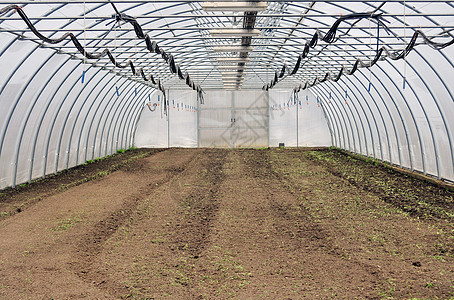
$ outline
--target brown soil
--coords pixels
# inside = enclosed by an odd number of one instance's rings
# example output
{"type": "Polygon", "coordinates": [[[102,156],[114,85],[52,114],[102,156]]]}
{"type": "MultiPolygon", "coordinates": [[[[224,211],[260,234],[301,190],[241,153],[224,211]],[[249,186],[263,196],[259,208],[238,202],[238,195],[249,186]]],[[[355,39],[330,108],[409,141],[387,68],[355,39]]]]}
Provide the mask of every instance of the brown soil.
{"type": "Polygon", "coordinates": [[[60,193],[70,188],[86,182],[94,180],[109,174],[127,165],[137,159],[145,157],[157,152],[164,151],[161,149],[136,149],[112,155],[95,161],[90,161],[82,165],[66,170],[60,172],[56,175],[48,175],[47,177],[36,180],[30,184],[22,184],[14,188],[8,188],[0,191],[0,220],[13,215],[26,209],[31,205],[49,196],[60,193]]]}
{"type": "Polygon", "coordinates": [[[262,150],[186,149],[152,150],[140,149],[86,165],[14,190],[4,190],[0,196],[0,299],[25,299],[214,299],[326,299],[337,298],[454,299],[454,217],[453,192],[399,173],[392,169],[366,162],[333,150],[279,149],[262,150]]]}

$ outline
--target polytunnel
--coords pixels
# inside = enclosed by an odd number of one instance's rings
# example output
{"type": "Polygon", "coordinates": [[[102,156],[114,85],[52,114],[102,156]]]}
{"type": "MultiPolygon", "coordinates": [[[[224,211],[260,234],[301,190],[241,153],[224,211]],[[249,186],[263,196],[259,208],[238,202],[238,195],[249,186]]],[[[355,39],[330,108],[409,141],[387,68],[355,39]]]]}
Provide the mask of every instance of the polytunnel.
{"type": "Polygon", "coordinates": [[[131,147],[274,147],[332,146],[445,180],[454,182],[454,119],[454,84],[454,1],[266,1],[112,0],[59,1],[47,0],[2,1],[0,6],[0,188],[13,186],[52,174],[131,147]]]}

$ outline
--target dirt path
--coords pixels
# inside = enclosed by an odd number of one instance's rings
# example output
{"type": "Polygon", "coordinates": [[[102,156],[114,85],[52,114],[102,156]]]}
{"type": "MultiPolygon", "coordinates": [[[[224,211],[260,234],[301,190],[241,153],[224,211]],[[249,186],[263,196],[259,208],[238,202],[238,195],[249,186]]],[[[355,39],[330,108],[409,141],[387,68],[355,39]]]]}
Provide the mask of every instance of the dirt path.
{"type": "Polygon", "coordinates": [[[110,174],[47,196],[28,205],[26,210],[4,218],[0,223],[0,297],[16,299],[119,299],[123,298],[144,299],[248,299],[415,298],[448,299],[454,296],[454,220],[453,193],[427,185],[415,186],[414,179],[388,173],[385,169],[329,151],[277,150],[170,149],[129,163],[110,174]]]}

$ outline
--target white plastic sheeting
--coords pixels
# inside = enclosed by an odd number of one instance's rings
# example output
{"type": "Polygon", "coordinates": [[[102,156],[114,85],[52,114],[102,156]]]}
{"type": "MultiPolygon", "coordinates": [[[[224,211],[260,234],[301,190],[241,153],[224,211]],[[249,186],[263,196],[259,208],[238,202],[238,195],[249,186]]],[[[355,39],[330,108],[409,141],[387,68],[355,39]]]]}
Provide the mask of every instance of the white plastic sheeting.
{"type": "Polygon", "coordinates": [[[167,113],[165,111],[162,93],[156,92],[151,96],[149,101],[145,104],[137,126],[135,138],[135,145],[138,147],[163,148],[172,147],[197,147],[197,93],[192,91],[184,90],[172,90],[167,92],[167,98],[168,102],[167,113]]]}
{"type": "Polygon", "coordinates": [[[319,99],[309,91],[300,92],[296,97],[289,91],[269,90],[270,104],[270,147],[276,147],[283,142],[285,146],[296,147],[307,147],[328,146],[332,145],[327,119],[319,99]]]}
{"type": "MultiPolygon", "coordinates": [[[[266,93],[260,89],[286,64],[290,71],[307,42],[318,29],[323,36],[340,16],[373,11],[385,2],[351,1],[269,1],[266,11],[257,13],[255,28],[260,30],[260,35],[250,41],[254,50],[249,52],[242,92],[224,91],[217,59],[239,54],[213,52],[213,46],[232,44],[232,39],[215,39],[208,33],[212,29],[241,26],[242,18],[234,18],[225,12],[203,12],[202,2],[170,0],[157,2],[147,1],[113,1],[121,12],[136,18],[146,33],[173,57],[183,71],[205,90],[205,104],[197,106],[197,95],[176,75],[171,73],[163,56],[148,52],[144,41],[137,38],[131,25],[124,23],[114,26],[113,9],[108,1],[25,1],[20,3],[37,30],[47,37],[56,38],[67,32],[72,32],[90,52],[100,52],[109,47],[121,64],[131,59],[148,74],[159,80],[169,94],[169,114],[152,113],[144,105],[162,95],[128,68],[120,69],[114,66],[107,57],[85,61],[69,39],[53,45],[45,43],[32,32],[13,9],[0,16],[0,188],[39,178],[131,146],[180,147],[263,147],[283,143],[287,146],[305,146],[332,145],[448,180],[454,181],[454,62],[454,45],[438,51],[426,45],[420,37],[405,60],[380,60],[371,69],[361,68],[352,76],[342,76],[338,82],[328,81],[298,93],[296,102],[292,89],[329,71],[335,74],[343,66],[350,69],[357,58],[367,61],[374,57],[377,46],[384,46],[393,51],[402,50],[416,30],[421,30],[432,40],[442,42],[452,40],[454,24],[454,1],[391,1],[380,7],[384,23],[380,26],[366,18],[357,23],[350,21],[340,23],[335,42],[329,45],[322,41],[312,48],[297,73],[291,76],[287,72],[275,87],[266,93]],[[188,112],[173,107],[173,101],[191,106],[188,112]]],[[[0,9],[17,2],[1,1],[0,9]]]]}
{"type": "Polygon", "coordinates": [[[267,93],[262,91],[209,91],[205,98],[206,104],[201,106],[199,126],[200,138],[200,147],[229,147],[233,148],[252,147],[268,147],[268,104],[267,93]]]}
{"type": "MultiPolygon", "coordinates": [[[[406,88],[403,87],[402,65],[396,65],[386,62],[373,66],[372,73],[363,70],[354,76],[343,77],[339,83],[323,83],[311,89],[321,99],[327,113],[330,126],[333,130],[334,145],[347,150],[376,158],[414,170],[452,180],[454,179],[452,142],[454,126],[452,118],[454,114],[453,95],[453,85],[449,83],[448,76],[454,76],[454,72],[450,70],[451,64],[442,64],[438,67],[428,64],[425,57],[431,50],[426,48],[425,51],[415,51],[415,55],[409,56],[406,74],[406,88]],[[369,80],[371,84],[369,93],[369,80]]],[[[449,55],[453,57],[454,49],[448,49],[435,53],[445,59],[449,55]]]]}
{"type": "Polygon", "coordinates": [[[205,98],[206,104],[200,106],[199,114],[192,111],[180,111],[174,103],[178,103],[197,108],[196,92],[180,91],[172,91],[169,101],[170,105],[168,115],[163,114],[162,105],[158,106],[162,97],[157,93],[153,95],[151,103],[157,103],[157,108],[153,113],[145,107],[139,121],[135,142],[138,147],[217,147],[232,148],[255,147],[276,147],[281,143],[291,147],[303,146],[307,147],[331,145],[331,137],[326,117],[320,102],[316,97],[309,92],[301,92],[298,100],[288,91],[272,90],[268,92],[262,91],[207,91],[205,98]]]}

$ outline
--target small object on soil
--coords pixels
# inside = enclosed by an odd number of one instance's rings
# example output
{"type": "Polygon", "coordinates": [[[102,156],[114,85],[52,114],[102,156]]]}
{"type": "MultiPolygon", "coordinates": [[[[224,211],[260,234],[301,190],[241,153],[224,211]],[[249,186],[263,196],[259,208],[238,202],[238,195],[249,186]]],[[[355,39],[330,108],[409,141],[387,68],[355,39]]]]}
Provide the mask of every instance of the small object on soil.
{"type": "Polygon", "coordinates": [[[17,213],[20,213],[22,211],[21,208],[17,208],[16,212],[17,210],[17,213]]]}
{"type": "Polygon", "coordinates": [[[412,265],[417,267],[421,267],[421,262],[417,261],[415,262],[413,262],[412,265]]]}

